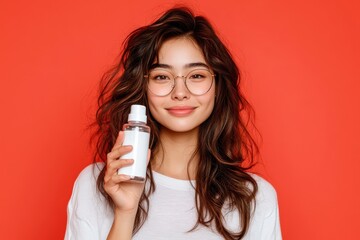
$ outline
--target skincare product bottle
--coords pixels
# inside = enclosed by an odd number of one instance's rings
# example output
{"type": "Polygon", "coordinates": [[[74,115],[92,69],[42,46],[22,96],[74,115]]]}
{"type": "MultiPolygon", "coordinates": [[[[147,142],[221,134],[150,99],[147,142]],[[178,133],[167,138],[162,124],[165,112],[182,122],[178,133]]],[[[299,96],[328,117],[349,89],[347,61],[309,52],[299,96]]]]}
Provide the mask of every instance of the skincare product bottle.
{"type": "Polygon", "coordinates": [[[121,159],[133,159],[134,161],[132,165],[123,167],[118,170],[118,174],[124,174],[130,176],[130,181],[143,182],[146,176],[147,162],[147,158],[148,154],[150,133],[150,127],[146,125],[147,121],[146,111],[146,107],[142,105],[132,105],[130,113],[128,116],[128,123],[123,125],[124,137],[123,146],[127,145],[131,145],[133,148],[131,152],[126,154],[121,157],[121,159]]]}

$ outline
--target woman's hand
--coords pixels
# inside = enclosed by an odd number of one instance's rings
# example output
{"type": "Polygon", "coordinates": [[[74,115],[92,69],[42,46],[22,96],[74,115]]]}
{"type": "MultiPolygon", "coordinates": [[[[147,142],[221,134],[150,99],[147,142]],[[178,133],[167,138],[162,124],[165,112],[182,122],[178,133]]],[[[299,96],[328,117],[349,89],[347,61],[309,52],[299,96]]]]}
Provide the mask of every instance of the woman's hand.
{"type": "MultiPolygon", "coordinates": [[[[130,177],[122,174],[118,175],[117,171],[121,168],[129,165],[133,164],[133,159],[118,159],[122,156],[132,150],[132,146],[122,146],[124,135],[123,131],[120,131],[116,141],[110,153],[107,154],[107,159],[106,170],[104,178],[104,189],[109,195],[112,199],[115,205],[115,212],[126,213],[136,213],[138,206],[139,201],[144,189],[144,183],[139,183],[129,182],[130,177]]],[[[150,155],[150,150],[147,158],[149,159],[150,155]]]]}

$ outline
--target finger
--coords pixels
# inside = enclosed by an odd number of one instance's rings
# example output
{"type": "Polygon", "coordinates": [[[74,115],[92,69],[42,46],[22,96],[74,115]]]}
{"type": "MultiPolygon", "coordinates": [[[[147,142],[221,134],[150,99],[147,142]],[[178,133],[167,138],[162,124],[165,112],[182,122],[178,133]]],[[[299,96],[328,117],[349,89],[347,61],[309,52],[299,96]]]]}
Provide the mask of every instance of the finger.
{"type": "Polygon", "coordinates": [[[115,160],[118,160],[119,158],[127,153],[131,152],[132,148],[132,146],[121,146],[117,148],[115,148],[110,152],[107,155],[107,163],[109,163],[115,160]]]}
{"type": "Polygon", "coordinates": [[[124,138],[124,133],[123,131],[119,131],[117,138],[113,147],[112,150],[122,145],[124,138]]]}
{"type": "Polygon", "coordinates": [[[120,175],[114,175],[106,181],[104,179],[104,188],[105,190],[114,186],[122,182],[126,182],[126,181],[130,180],[131,177],[127,175],[122,174],[120,175]]]}
{"type": "Polygon", "coordinates": [[[126,166],[132,165],[134,161],[133,159],[120,159],[118,160],[117,160],[107,164],[107,168],[105,173],[104,180],[106,179],[107,180],[113,176],[113,175],[117,174],[118,169],[119,169],[126,166]]]}
{"type": "Polygon", "coordinates": [[[126,166],[132,165],[134,162],[134,160],[132,159],[120,159],[116,161],[113,161],[110,165],[109,163],[108,169],[113,169],[117,170],[126,166]]]}
{"type": "MultiPolygon", "coordinates": [[[[119,145],[121,146],[117,145],[119,146],[114,146],[112,150],[112,151],[116,151],[121,150],[119,149],[126,147],[124,148],[128,149],[131,148],[132,150],[132,145],[119,145]]],[[[127,151],[129,150],[125,150],[127,151]]]]}

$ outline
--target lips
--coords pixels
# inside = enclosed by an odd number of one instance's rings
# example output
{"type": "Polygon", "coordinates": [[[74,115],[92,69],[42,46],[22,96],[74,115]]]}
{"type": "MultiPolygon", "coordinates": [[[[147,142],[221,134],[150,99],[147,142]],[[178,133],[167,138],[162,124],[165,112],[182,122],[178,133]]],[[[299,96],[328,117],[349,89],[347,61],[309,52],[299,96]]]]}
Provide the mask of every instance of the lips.
{"type": "Polygon", "coordinates": [[[191,114],[196,108],[197,107],[185,106],[173,106],[175,107],[166,108],[167,111],[172,115],[180,117],[187,116],[191,114]]]}

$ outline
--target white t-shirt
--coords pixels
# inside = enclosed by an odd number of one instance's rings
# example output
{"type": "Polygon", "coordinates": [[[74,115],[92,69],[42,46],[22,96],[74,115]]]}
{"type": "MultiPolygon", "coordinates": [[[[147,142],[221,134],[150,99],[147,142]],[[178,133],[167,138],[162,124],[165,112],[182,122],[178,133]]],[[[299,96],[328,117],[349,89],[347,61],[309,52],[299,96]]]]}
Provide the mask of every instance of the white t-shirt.
{"type": "MultiPolygon", "coordinates": [[[[153,175],[156,186],[156,190],[150,197],[150,204],[148,217],[144,224],[137,233],[133,236],[133,240],[184,240],[196,240],[201,239],[212,240],[219,240],[224,238],[214,230],[200,225],[196,230],[189,232],[194,226],[197,219],[197,215],[194,198],[195,192],[191,184],[188,180],[182,180],[171,178],[153,171],[153,175]]],[[[92,164],[87,167],[81,172],[74,185],[72,195],[68,205],[68,216],[65,240],[101,240],[106,239],[112,225],[114,217],[112,208],[107,203],[96,187],[96,179],[104,164],[92,164]]],[[[276,193],[272,185],[259,176],[252,174],[258,185],[258,192],[256,198],[256,207],[251,219],[250,226],[246,235],[243,239],[250,240],[282,240],[281,235],[277,199],[276,193]]],[[[223,210],[227,229],[238,231],[240,225],[237,211],[230,211],[223,210]]]]}

